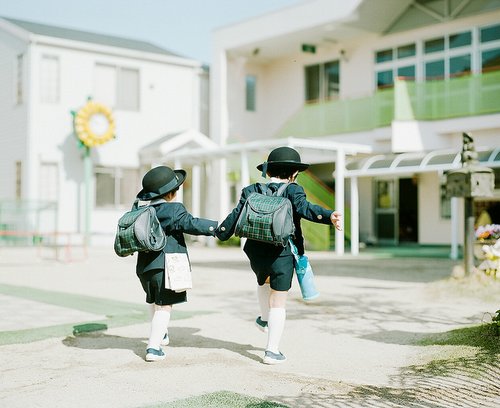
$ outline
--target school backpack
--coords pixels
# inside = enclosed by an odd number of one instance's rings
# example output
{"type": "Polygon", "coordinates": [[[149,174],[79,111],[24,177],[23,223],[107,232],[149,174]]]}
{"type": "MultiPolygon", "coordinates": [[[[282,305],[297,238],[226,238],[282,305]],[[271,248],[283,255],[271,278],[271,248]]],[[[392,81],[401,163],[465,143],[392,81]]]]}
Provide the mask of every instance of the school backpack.
{"type": "Polygon", "coordinates": [[[157,217],[155,208],[152,206],[139,206],[139,200],[136,199],[130,211],[127,212],[119,219],[117,229],[114,245],[115,252],[118,256],[123,257],[131,255],[135,252],[159,251],[163,249],[166,244],[166,236],[157,217]]]}
{"type": "Polygon", "coordinates": [[[292,205],[289,199],[281,196],[289,184],[284,184],[273,194],[266,184],[260,183],[262,193],[252,192],[248,197],[243,207],[235,228],[235,235],[240,237],[286,246],[290,237],[295,233],[295,226],[293,222],[293,214],[292,205]]]}

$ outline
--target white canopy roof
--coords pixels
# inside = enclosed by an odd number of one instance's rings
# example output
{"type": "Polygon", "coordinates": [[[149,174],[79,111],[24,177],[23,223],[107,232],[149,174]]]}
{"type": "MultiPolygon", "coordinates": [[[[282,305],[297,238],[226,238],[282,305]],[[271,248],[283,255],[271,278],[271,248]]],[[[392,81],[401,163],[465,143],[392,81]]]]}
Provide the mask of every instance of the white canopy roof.
{"type": "MultiPolygon", "coordinates": [[[[396,175],[427,172],[434,171],[447,171],[461,167],[461,152],[454,150],[438,150],[440,151],[422,152],[415,152],[396,154],[384,154],[372,156],[361,160],[357,160],[347,164],[345,174],[346,177],[369,177],[387,175],[396,175]]],[[[491,149],[484,148],[477,149],[479,164],[483,166],[493,168],[500,167],[500,148],[491,149]]]]}

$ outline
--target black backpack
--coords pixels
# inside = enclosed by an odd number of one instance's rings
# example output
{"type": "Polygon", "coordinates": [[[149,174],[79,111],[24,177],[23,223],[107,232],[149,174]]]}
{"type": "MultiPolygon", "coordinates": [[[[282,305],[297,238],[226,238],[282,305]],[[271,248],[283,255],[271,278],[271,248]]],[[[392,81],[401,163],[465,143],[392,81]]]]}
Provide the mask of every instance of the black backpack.
{"type": "Polygon", "coordinates": [[[149,205],[140,207],[138,198],[134,203],[131,210],[127,212],[119,219],[115,238],[114,247],[115,252],[118,256],[123,257],[131,255],[135,252],[159,251],[163,249],[166,244],[166,236],[157,217],[155,208],[149,205]]]}
{"type": "Polygon", "coordinates": [[[254,192],[249,195],[244,205],[235,227],[235,235],[240,237],[286,246],[290,237],[294,234],[295,230],[292,205],[289,199],[282,196],[289,184],[284,184],[273,194],[267,185],[260,183],[262,193],[254,192]]]}

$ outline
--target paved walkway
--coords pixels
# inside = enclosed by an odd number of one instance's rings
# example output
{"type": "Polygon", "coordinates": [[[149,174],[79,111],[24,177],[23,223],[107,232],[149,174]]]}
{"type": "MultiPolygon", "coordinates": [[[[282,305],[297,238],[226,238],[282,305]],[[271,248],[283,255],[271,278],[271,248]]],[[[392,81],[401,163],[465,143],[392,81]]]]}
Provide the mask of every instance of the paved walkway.
{"type": "Polygon", "coordinates": [[[303,303],[295,281],[288,300],[287,322],[281,347],[289,360],[281,366],[267,366],[260,363],[266,338],[253,324],[257,311],[254,277],[242,252],[236,248],[208,248],[191,245],[195,288],[189,293],[189,302],[174,308],[170,331],[171,343],[166,349],[167,360],[156,363],[145,363],[144,358],[145,343],[149,333],[148,314],[141,288],[134,272],[135,257],[120,259],[109,249],[92,248],[86,259],[73,252],[74,263],[57,262],[31,249],[0,248],[0,407],[221,407],[496,407],[500,405],[500,367],[498,361],[500,346],[487,349],[462,342],[449,342],[443,334],[451,330],[479,324],[500,306],[500,283],[477,279],[449,279],[454,263],[448,259],[428,258],[388,258],[366,255],[356,259],[340,258],[331,253],[309,253],[321,297],[312,303],[303,303]],[[108,330],[80,335],[73,335],[73,326],[86,323],[106,323],[108,330]]]}

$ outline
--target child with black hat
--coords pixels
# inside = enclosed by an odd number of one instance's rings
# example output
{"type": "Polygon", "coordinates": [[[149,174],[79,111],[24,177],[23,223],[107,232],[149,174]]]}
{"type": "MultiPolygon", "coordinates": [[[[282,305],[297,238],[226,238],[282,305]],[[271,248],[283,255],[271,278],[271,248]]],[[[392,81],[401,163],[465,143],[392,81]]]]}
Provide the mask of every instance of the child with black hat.
{"type": "Polygon", "coordinates": [[[188,254],[184,234],[214,236],[217,225],[217,221],[193,217],[186,209],[182,203],[174,202],[177,191],[185,180],[187,173],[183,170],[174,170],[165,166],[159,166],[148,171],[143,178],[142,183],[143,189],[137,194],[137,198],[143,201],[150,201],[150,205],[154,206],[159,221],[167,236],[167,243],[162,251],[154,252],[139,252],[136,268],[136,272],[146,294],[146,302],[152,306],[152,312],[151,331],[146,351],[146,361],[157,361],[166,358],[160,345],[167,345],[169,341],[167,329],[173,304],[183,303],[187,301],[186,291],[178,292],[165,288],[165,253],[181,253],[188,254]]]}
{"type": "MultiPolygon", "coordinates": [[[[270,243],[247,239],[243,249],[250,261],[250,265],[256,276],[258,285],[257,292],[261,314],[256,320],[256,324],[259,329],[268,333],[268,338],[263,363],[268,364],[278,364],[284,362],[287,358],[279,351],[279,345],[284,328],[286,317],[286,298],[291,285],[294,268],[294,256],[289,242],[286,246],[276,245],[270,243]]],[[[337,229],[341,229],[341,214],[310,203],[307,199],[303,188],[294,182],[299,172],[308,168],[309,164],[302,163],[299,153],[295,150],[287,146],[275,148],[269,155],[268,160],[256,167],[262,172],[263,177],[269,176],[271,180],[267,185],[268,190],[275,192],[285,183],[289,184],[282,195],[292,202],[295,235],[291,238],[300,256],[304,254],[304,242],[301,230],[300,222],[302,218],[313,222],[325,224],[333,224],[337,229]]],[[[262,186],[259,182],[243,188],[238,204],[220,225],[216,232],[216,236],[222,240],[227,240],[233,235],[239,216],[247,198],[253,192],[263,193],[262,186]]]]}

